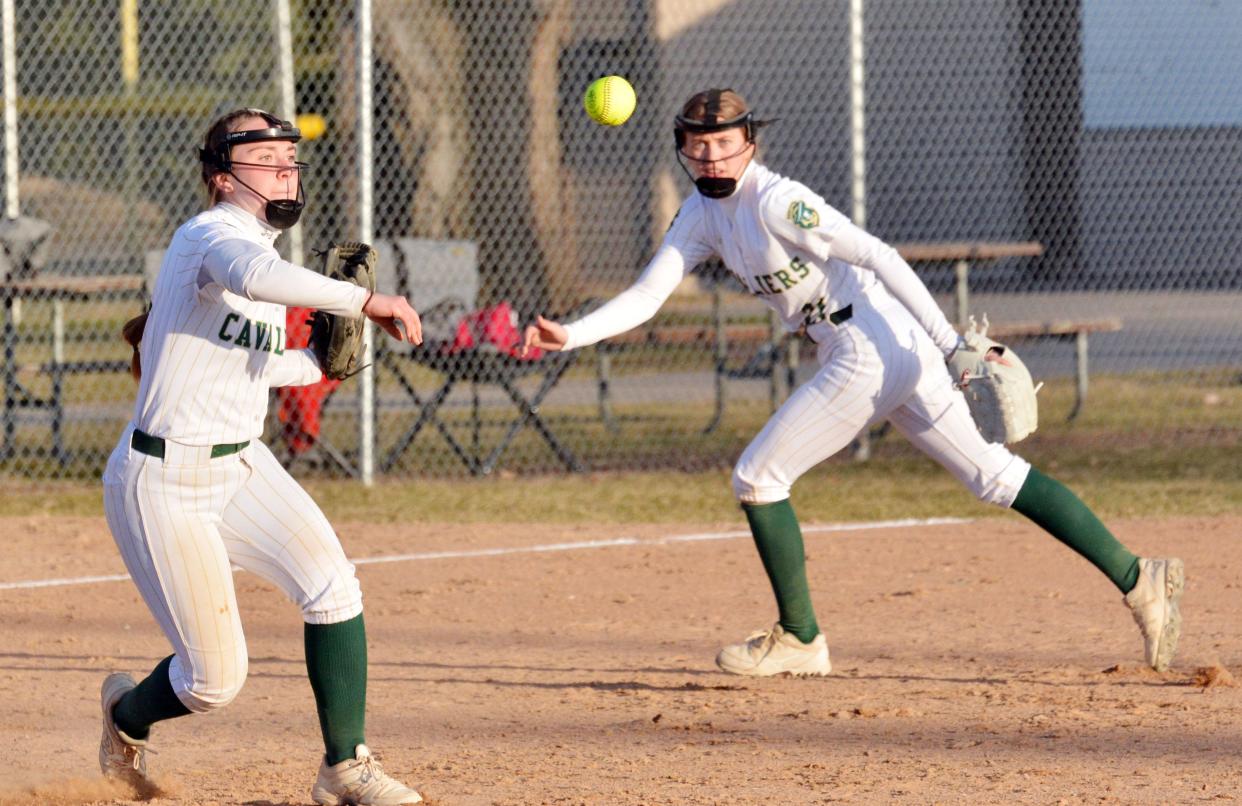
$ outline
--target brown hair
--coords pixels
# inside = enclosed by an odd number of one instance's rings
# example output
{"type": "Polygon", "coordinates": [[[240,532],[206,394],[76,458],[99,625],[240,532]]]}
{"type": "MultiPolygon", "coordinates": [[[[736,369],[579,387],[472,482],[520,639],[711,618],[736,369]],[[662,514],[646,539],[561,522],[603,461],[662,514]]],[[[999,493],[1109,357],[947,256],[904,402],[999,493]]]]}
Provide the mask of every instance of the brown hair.
{"type": "Polygon", "coordinates": [[[710,89],[695,94],[683,105],[680,116],[685,119],[707,124],[713,124],[739,117],[750,111],[748,105],[741,95],[731,89],[710,89]]]}
{"type": "Polygon", "coordinates": [[[223,115],[213,122],[207,131],[200,151],[201,177],[208,193],[208,206],[214,206],[219,200],[219,190],[212,181],[213,177],[227,171],[218,158],[225,135],[237,130],[238,123],[245,118],[260,117],[273,126],[279,126],[283,123],[279,118],[261,109],[247,107],[234,110],[223,115]]]}
{"type": "Polygon", "coordinates": [[[125,322],[122,328],[121,337],[132,347],[132,353],[130,367],[131,374],[136,381],[141,379],[141,370],[139,346],[144,333],[149,312],[145,312],[125,322]]]}

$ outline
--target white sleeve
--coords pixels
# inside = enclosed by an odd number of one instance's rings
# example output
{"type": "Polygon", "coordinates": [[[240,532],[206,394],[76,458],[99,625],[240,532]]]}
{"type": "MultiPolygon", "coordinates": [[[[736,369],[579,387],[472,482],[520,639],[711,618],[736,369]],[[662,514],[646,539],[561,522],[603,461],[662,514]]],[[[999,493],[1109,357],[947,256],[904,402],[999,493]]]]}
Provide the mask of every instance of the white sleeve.
{"type": "Polygon", "coordinates": [[[309,385],[320,381],[324,376],[311,348],[294,350],[286,350],[283,354],[270,356],[267,375],[268,386],[272,388],[309,385]]]}
{"type": "Polygon", "coordinates": [[[851,223],[845,223],[834,230],[829,239],[829,246],[832,256],[854,265],[872,271],[892,294],[912,313],[947,358],[958,348],[959,336],[924,284],[894,248],[851,223]]]}
{"type": "MultiPolygon", "coordinates": [[[[281,259],[275,250],[243,238],[225,236],[213,241],[204,254],[203,271],[209,279],[238,295],[251,300],[318,309],[330,313],[354,317],[359,316],[368,296],[367,290],[352,283],[330,279],[318,273],[281,259]]],[[[200,277],[200,286],[206,282],[200,277]]]]}
{"type": "Polygon", "coordinates": [[[665,245],[659,249],[638,280],[633,285],[593,312],[574,322],[565,325],[568,335],[565,350],[587,346],[635,328],[652,318],[693,265],[688,265],[683,255],[673,247],[665,245]]]}
{"type": "Polygon", "coordinates": [[[766,207],[766,218],[773,231],[822,260],[835,258],[873,272],[885,286],[912,314],[946,356],[950,355],[958,346],[960,338],[923,283],[894,248],[858,227],[816,195],[799,185],[792,183],[792,190],[773,197],[766,207]]]}
{"type": "Polygon", "coordinates": [[[565,350],[587,346],[632,329],[651,319],[684,278],[694,267],[714,254],[703,233],[703,221],[696,195],[683,204],[658,250],[634,284],[595,311],[565,326],[568,336],[565,350]]]}

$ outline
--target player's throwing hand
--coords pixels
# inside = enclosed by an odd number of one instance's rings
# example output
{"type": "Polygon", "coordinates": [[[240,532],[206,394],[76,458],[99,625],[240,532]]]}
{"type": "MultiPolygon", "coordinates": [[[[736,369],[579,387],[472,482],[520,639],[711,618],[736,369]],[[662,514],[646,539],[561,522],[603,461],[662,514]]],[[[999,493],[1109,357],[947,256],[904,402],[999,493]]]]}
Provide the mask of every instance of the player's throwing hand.
{"type": "Polygon", "coordinates": [[[376,294],[372,295],[361,311],[394,338],[400,341],[407,341],[414,344],[421,344],[423,340],[421,322],[419,316],[405,297],[394,295],[376,294]],[[398,322],[405,332],[398,328],[398,322]]]}
{"type": "Polygon", "coordinates": [[[521,357],[526,357],[533,347],[549,351],[559,351],[563,350],[568,341],[568,334],[564,326],[557,322],[547,319],[541,315],[536,320],[535,324],[526,327],[520,353],[521,357]]]}

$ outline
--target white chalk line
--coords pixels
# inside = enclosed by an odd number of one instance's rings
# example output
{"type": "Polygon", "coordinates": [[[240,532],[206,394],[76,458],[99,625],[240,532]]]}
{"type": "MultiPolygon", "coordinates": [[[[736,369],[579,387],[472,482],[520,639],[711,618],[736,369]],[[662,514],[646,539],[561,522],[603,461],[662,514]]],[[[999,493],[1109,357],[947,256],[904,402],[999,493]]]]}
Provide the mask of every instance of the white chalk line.
{"type": "MultiPolygon", "coordinates": [[[[356,565],[364,565],[444,559],[490,557],[518,554],[529,554],[630,546],[654,545],[748,538],[752,535],[748,530],[677,535],[646,539],[631,537],[521,546],[426,552],[358,558],[350,560],[356,565]]],[[[808,525],[801,528],[804,533],[852,532],[896,528],[967,524],[972,519],[952,518],[928,518],[924,519],[903,519],[867,522],[817,525],[808,525]]],[[[0,582],[0,590],[9,590],[72,586],[129,580],[129,574],[114,574],[55,579],[0,582]]]]}

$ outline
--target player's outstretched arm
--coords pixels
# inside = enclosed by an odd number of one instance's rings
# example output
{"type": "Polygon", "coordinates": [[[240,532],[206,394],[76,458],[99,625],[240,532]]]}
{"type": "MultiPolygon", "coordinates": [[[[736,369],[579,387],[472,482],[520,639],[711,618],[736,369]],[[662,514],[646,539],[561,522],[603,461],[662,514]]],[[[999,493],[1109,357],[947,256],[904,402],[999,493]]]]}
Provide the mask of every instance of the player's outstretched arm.
{"type": "Polygon", "coordinates": [[[568,334],[564,326],[557,322],[547,319],[540,314],[534,324],[527,326],[520,351],[520,357],[526,357],[533,347],[549,351],[560,351],[564,349],[568,340],[568,334]]]}
{"type": "Polygon", "coordinates": [[[376,293],[371,295],[363,307],[362,312],[396,340],[420,345],[423,341],[420,317],[404,296],[376,293]]]}

